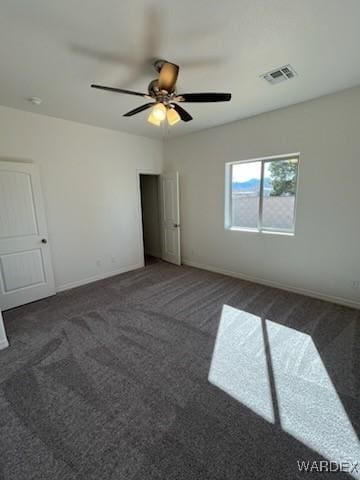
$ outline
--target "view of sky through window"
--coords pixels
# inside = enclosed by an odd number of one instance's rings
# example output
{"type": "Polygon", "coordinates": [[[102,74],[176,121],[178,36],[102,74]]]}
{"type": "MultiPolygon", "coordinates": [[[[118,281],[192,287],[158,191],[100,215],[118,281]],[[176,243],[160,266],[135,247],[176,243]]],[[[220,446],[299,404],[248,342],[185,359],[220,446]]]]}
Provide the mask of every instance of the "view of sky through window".
{"type": "Polygon", "coordinates": [[[295,198],[297,181],[298,158],[294,157],[234,163],[231,167],[231,225],[237,227],[251,229],[263,229],[287,231],[293,231],[294,225],[295,198]]]}

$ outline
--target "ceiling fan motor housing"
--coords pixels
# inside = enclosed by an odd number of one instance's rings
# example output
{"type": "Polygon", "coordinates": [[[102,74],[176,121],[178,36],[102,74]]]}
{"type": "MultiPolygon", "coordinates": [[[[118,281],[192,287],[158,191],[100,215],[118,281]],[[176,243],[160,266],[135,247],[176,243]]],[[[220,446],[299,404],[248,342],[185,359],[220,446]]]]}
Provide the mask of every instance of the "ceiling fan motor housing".
{"type": "Polygon", "coordinates": [[[167,105],[173,100],[176,95],[176,92],[169,93],[165,90],[160,90],[159,87],[159,79],[155,79],[150,82],[150,83],[148,87],[148,91],[150,96],[156,100],[158,102],[165,103],[163,104],[167,105]]]}
{"type": "Polygon", "coordinates": [[[155,97],[159,94],[158,81],[158,79],[154,79],[149,83],[148,90],[150,96],[155,97]]]}

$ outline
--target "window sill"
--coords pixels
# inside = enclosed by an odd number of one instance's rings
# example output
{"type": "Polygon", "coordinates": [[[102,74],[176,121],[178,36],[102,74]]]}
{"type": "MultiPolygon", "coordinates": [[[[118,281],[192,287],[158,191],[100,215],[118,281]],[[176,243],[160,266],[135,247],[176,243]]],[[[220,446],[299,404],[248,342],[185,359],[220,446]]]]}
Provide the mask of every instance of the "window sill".
{"type": "Polygon", "coordinates": [[[231,231],[237,232],[254,233],[260,234],[275,235],[288,236],[293,237],[295,236],[295,232],[282,231],[272,230],[262,230],[250,228],[234,227],[227,227],[224,229],[231,231]]]}

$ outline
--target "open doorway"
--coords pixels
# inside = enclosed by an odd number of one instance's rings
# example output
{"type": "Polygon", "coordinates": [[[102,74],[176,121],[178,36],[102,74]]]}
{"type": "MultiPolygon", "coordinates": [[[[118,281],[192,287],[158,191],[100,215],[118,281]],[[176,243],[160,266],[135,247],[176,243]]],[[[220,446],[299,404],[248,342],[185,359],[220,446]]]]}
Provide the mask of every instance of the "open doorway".
{"type": "Polygon", "coordinates": [[[160,218],[159,187],[159,175],[151,174],[140,174],[140,195],[141,201],[142,223],[144,254],[144,261],[146,265],[156,262],[161,258],[161,241],[160,218]]]}
{"type": "Polygon", "coordinates": [[[140,215],[141,221],[138,227],[142,229],[143,242],[144,260],[145,265],[156,262],[160,259],[176,265],[181,265],[180,230],[179,172],[160,174],[155,174],[151,172],[138,172],[139,199],[140,215]]]}

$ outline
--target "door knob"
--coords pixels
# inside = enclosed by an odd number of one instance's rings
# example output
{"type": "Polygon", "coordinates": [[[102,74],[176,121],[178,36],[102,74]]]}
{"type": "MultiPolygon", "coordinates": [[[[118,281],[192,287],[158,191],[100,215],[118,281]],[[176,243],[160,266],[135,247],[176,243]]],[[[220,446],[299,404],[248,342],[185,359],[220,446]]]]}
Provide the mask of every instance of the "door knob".
{"type": "Polygon", "coordinates": [[[175,223],[173,226],[175,228],[181,227],[180,226],[180,225],[175,223]]]}
{"type": "Polygon", "coordinates": [[[40,241],[44,244],[47,244],[47,239],[44,238],[40,241]]]}

